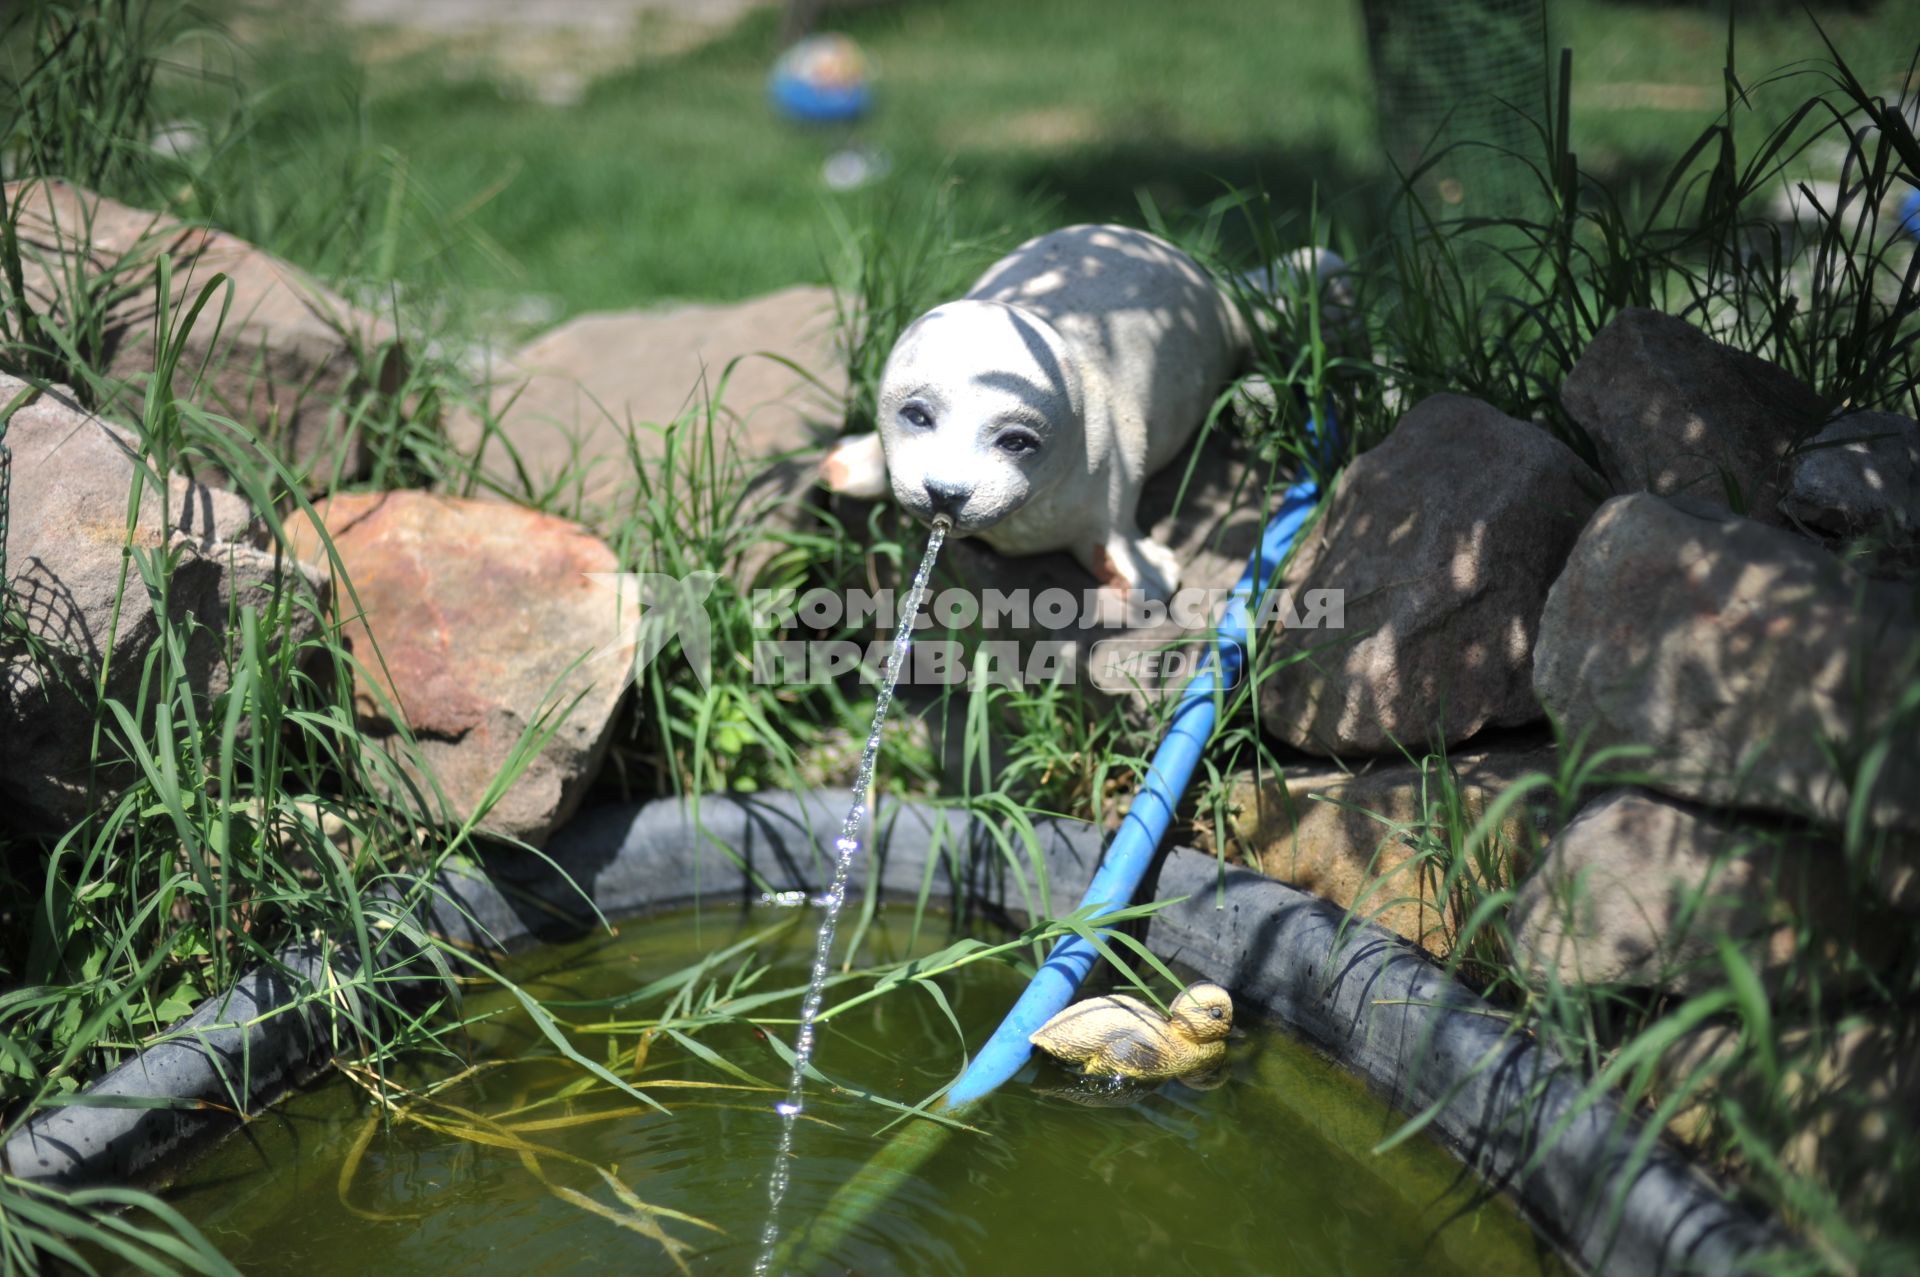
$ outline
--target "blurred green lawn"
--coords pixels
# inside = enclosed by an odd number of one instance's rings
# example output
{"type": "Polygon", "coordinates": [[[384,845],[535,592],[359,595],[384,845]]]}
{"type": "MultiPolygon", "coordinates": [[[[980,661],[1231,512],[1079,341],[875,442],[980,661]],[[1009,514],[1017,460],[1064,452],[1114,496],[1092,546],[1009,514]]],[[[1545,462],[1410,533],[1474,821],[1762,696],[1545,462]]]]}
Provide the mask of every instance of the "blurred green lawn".
{"type": "MultiPolygon", "coordinates": [[[[1310,0],[905,0],[830,16],[866,48],[880,75],[876,111],[854,131],[817,131],[782,123],[766,105],[764,80],[779,43],[776,11],[756,12],[720,39],[683,55],[639,61],[593,81],[577,103],[547,106],[478,77],[454,75],[436,52],[374,58],[371,70],[357,70],[340,34],[304,30],[267,41],[252,76],[276,91],[253,148],[255,156],[301,155],[324,179],[329,155],[371,142],[403,157],[405,180],[438,211],[479,232],[498,253],[461,252],[450,272],[460,286],[489,294],[550,294],[563,314],[685,297],[734,298],[824,276],[833,205],[874,197],[831,195],[819,179],[823,158],[850,137],[882,149],[892,164],[877,193],[916,192],[950,174],[962,225],[1017,233],[1082,218],[1138,219],[1141,192],[1174,217],[1257,177],[1284,207],[1304,212],[1314,197],[1362,227],[1386,185],[1358,4],[1310,0]],[[342,89],[358,76],[361,99],[342,89]]],[[[1554,8],[1555,42],[1574,48],[1574,145],[1590,168],[1643,179],[1693,139],[1718,111],[1727,24],[1720,8],[1569,0],[1554,8]]],[[[1920,4],[1900,1],[1819,13],[1820,20],[1869,86],[1894,91],[1920,39],[1920,4]]],[[[1807,17],[1783,5],[1739,20],[1738,59],[1744,79],[1823,53],[1807,17]]],[[[421,266],[417,241],[385,263],[404,274],[421,266]]],[[[361,32],[356,47],[378,52],[380,33],[361,32]]],[[[1782,113],[1805,83],[1776,94],[1782,113]]]]}

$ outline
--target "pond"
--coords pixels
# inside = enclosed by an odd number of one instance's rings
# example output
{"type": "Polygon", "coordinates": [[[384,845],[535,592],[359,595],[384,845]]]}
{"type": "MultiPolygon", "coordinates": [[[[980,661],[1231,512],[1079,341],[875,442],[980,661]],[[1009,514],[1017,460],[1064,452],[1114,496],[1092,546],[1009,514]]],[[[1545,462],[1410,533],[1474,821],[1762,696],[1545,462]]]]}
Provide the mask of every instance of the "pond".
{"type": "MultiPolygon", "coordinates": [[[[663,1115],[564,1057],[519,1003],[496,989],[467,1000],[471,1027],[447,1043],[473,1064],[445,1058],[327,1080],[290,1098],[187,1168],[168,1197],[246,1272],[477,1276],[751,1271],[760,1233],[787,1061],[767,1035],[789,1040],[814,937],[812,909],[684,912],[627,923],[616,936],[538,950],[509,963],[508,973],[549,1007],[578,1051],[672,1110],[663,1115]],[[669,1013],[682,1024],[730,1001],[758,1020],[708,1024],[684,1038],[645,1029],[669,1013]],[[403,1115],[387,1123],[372,1115],[367,1090],[385,1084],[403,1115]]],[[[1349,1275],[1559,1273],[1562,1269],[1503,1199],[1488,1199],[1448,1153],[1421,1138],[1372,1154],[1397,1120],[1356,1081],[1243,1009],[1225,1080],[1199,1089],[1174,1081],[1139,1096],[1089,1092],[1049,1062],[1028,1070],[967,1117],[978,1132],[960,1132],[834,1252],[829,1271],[874,1274],[1272,1273],[1349,1275]]],[[[1024,982],[1007,963],[983,960],[925,986],[890,989],[824,1021],[815,1065],[850,1092],[810,1086],[783,1220],[802,1225],[880,1146],[875,1134],[899,1115],[850,1090],[915,1104],[950,1083],[962,1063],[961,1042],[983,1042],[1024,982]]],[[[950,945],[947,920],[886,907],[857,936],[861,965],[918,957],[950,945]]],[[[829,1007],[873,986],[853,978],[829,991],[829,1007]]]]}

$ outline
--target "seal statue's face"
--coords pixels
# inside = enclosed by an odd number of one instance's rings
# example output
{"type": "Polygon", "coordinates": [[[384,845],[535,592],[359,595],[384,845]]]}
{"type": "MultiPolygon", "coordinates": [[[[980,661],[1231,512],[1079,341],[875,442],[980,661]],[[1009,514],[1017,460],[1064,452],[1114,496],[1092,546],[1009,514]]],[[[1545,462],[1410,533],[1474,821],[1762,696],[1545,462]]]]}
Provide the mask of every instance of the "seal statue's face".
{"type": "Polygon", "coordinates": [[[1053,329],[1032,315],[998,303],[960,301],[928,311],[901,336],[884,371],[878,405],[878,425],[895,499],[923,522],[945,514],[961,536],[985,531],[1011,515],[1085,457],[1081,394],[1077,377],[1061,354],[1064,345],[1053,329]]]}

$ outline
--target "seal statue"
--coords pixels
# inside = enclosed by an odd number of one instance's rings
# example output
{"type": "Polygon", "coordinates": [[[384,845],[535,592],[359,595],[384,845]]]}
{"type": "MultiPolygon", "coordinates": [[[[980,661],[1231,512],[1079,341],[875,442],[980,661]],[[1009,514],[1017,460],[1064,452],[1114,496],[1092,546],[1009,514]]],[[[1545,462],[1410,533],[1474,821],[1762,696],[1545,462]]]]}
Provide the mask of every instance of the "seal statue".
{"type": "Polygon", "coordinates": [[[881,376],[876,434],[842,439],[822,463],[822,478],[833,490],[871,498],[890,491],[918,519],[949,518],[954,535],[975,536],[1008,556],[1067,549],[1104,585],[1166,599],[1178,588],[1181,567],[1170,549],[1143,536],[1136,512],[1143,482],[1177,455],[1201,425],[1219,392],[1245,366],[1250,342],[1238,310],[1194,260],[1151,233],[1112,225],[1079,225],[1041,235],[994,264],[964,297],[920,316],[899,338],[881,376]]]}

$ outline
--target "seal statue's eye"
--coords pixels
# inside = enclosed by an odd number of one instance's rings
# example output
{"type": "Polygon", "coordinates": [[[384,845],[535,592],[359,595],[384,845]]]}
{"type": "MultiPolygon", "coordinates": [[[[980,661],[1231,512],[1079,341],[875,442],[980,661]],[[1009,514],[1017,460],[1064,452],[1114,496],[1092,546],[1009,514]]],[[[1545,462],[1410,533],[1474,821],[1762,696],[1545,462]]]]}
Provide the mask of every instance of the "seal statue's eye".
{"type": "Polygon", "coordinates": [[[1210,1007],[1208,1012],[1210,1017],[1217,1020],[1223,1018],[1223,1009],[1217,1007],[1210,1007]]]}
{"type": "Polygon", "coordinates": [[[994,441],[995,446],[1002,451],[1015,456],[1024,455],[1038,450],[1041,445],[1039,438],[1032,432],[1024,429],[1014,428],[1001,433],[994,441]]]}
{"type": "Polygon", "coordinates": [[[933,425],[933,418],[926,408],[917,403],[909,403],[900,409],[899,416],[905,423],[917,429],[930,429],[933,425]]]}

